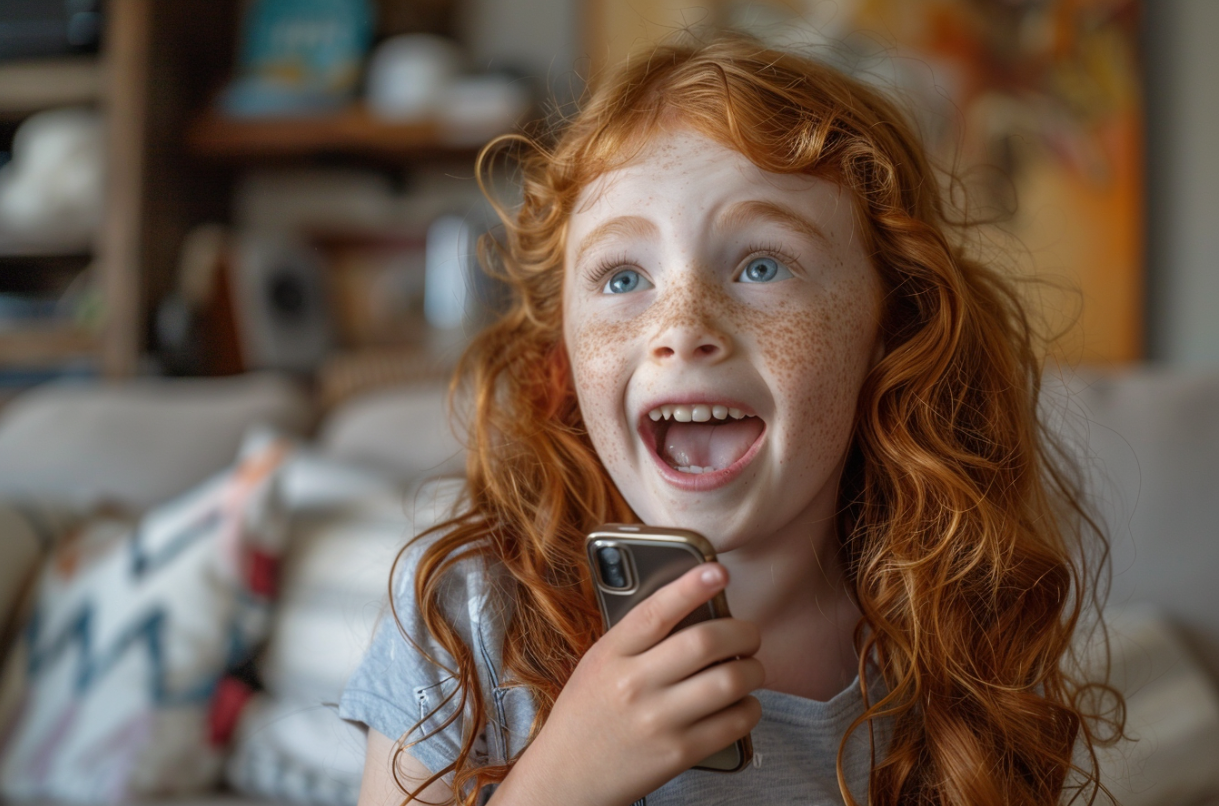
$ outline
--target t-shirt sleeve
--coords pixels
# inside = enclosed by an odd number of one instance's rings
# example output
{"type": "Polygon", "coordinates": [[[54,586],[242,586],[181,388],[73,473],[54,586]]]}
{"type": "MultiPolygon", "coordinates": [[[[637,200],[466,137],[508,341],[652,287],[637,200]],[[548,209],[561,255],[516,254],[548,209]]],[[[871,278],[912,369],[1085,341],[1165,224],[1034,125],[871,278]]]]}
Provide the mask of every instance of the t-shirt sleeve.
{"type": "MultiPolygon", "coordinates": [[[[365,724],[392,739],[403,739],[409,753],[435,773],[455,761],[461,745],[463,724],[460,717],[449,721],[459,706],[456,681],[450,670],[456,668],[452,657],[431,637],[414,598],[414,583],[420,559],[431,542],[426,537],[405,549],[395,569],[392,590],[395,612],[386,609],[363,660],[349,678],[339,701],[339,716],[344,719],[365,724]]],[[[444,580],[445,600],[472,595],[469,583],[478,583],[482,576],[465,560],[444,580]]],[[[471,624],[454,624],[463,639],[471,639],[471,624]]],[[[454,610],[445,606],[446,616],[454,619],[454,610]]],[[[457,620],[465,608],[456,609],[457,620]]]]}

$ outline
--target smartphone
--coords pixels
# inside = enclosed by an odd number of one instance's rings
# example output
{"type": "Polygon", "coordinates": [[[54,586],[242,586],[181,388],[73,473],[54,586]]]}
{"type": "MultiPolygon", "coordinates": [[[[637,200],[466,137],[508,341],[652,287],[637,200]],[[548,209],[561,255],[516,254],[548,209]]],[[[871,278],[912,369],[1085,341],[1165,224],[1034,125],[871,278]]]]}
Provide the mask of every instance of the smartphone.
{"type": "MultiPolygon", "coordinates": [[[[606,524],[587,535],[586,548],[599,605],[607,630],[620,621],[634,606],[701,563],[716,561],[714,549],[706,538],[694,531],[638,525],[606,524]]],[[[751,736],[746,736],[697,764],[694,769],[724,772],[738,772],[747,767],[753,756],[751,736]]],[[[704,620],[730,616],[726,599],[722,591],[712,599],[692,612],[675,627],[673,633],[704,620]]]]}

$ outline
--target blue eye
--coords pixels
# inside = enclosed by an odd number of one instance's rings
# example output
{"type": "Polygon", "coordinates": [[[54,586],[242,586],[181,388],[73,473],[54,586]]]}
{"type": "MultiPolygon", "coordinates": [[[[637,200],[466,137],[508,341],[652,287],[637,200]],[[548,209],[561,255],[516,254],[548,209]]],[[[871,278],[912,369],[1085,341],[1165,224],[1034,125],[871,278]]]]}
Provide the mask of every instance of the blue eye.
{"type": "Polygon", "coordinates": [[[769,257],[757,257],[750,260],[739,277],[739,281],[745,283],[769,283],[789,278],[793,276],[790,270],[773,258],[769,257]]]}
{"type": "Polygon", "coordinates": [[[604,287],[602,292],[610,294],[621,294],[653,287],[651,283],[640,275],[636,270],[625,269],[614,273],[604,287]]]}

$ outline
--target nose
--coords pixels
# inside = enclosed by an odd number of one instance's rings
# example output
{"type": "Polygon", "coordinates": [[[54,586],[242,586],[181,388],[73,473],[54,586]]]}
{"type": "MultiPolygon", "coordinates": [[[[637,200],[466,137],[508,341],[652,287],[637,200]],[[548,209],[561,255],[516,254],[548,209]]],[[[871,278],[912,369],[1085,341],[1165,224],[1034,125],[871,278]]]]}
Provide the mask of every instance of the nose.
{"type": "Polygon", "coordinates": [[[653,360],[664,363],[675,361],[717,363],[725,359],[731,354],[733,347],[731,338],[700,311],[685,311],[664,324],[653,340],[650,349],[653,360]]]}

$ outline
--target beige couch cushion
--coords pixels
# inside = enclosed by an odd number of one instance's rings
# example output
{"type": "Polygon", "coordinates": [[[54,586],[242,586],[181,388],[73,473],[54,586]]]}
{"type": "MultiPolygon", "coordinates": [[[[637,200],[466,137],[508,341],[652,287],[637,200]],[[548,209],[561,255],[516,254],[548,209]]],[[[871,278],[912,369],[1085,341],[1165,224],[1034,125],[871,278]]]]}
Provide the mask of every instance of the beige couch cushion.
{"type": "Polygon", "coordinates": [[[411,482],[423,477],[452,475],[464,473],[464,449],[450,425],[446,409],[446,387],[442,384],[418,384],[392,388],[360,396],[337,408],[323,423],[318,438],[319,449],[330,457],[354,462],[379,470],[401,481],[411,482]]]}
{"type": "Polygon", "coordinates": [[[0,496],[11,500],[23,497],[59,501],[87,508],[103,501],[120,504],[141,511],[179,495],[228,465],[237,451],[243,434],[251,424],[264,423],[287,433],[298,433],[310,426],[311,408],[302,391],[282,376],[255,374],[230,378],[188,379],[144,379],[109,385],[70,383],[44,385],[14,400],[0,412],[0,496]]]}

